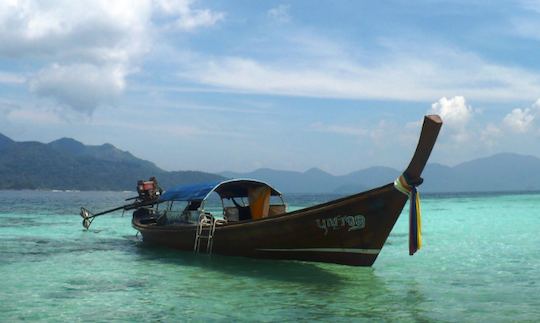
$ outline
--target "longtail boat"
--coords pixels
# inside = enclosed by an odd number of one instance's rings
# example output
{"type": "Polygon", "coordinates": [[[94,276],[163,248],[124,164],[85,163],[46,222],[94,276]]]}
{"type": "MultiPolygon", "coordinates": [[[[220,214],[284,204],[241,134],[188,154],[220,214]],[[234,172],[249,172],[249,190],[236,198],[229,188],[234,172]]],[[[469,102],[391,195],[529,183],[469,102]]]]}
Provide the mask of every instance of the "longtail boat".
{"type": "Polygon", "coordinates": [[[87,229],[97,216],[118,210],[133,210],[132,226],[141,233],[144,243],[201,253],[272,259],[286,259],[333,263],[356,266],[370,266],[374,263],[407,201],[411,200],[409,219],[409,251],[411,255],[421,246],[421,237],[419,201],[415,188],[422,183],[421,174],[432,151],[442,124],[441,118],[436,115],[425,116],[417,148],[411,161],[401,176],[393,182],[383,186],[303,209],[288,212],[280,192],[265,182],[251,179],[236,179],[213,183],[180,186],[162,191],[153,177],[150,181],[139,181],[137,188],[139,194],[133,203],[95,214],[82,207],[83,226],[87,229]],[[206,207],[211,196],[217,195],[221,201],[219,216],[206,207]]]}

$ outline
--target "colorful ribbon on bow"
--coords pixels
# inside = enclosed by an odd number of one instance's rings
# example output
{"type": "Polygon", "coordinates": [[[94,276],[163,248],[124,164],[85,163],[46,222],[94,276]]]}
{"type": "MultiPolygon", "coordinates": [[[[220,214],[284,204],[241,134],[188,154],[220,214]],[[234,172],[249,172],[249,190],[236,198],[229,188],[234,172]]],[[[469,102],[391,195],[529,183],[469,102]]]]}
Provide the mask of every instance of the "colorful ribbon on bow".
{"type": "Polygon", "coordinates": [[[402,193],[408,196],[410,200],[409,219],[409,254],[412,256],[422,246],[421,229],[421,218],[420,195],[415,186],[422,184],[422,178],[418,179],[415,183],[411,183],[404,174],[395,180],[394,185],[395,188],[402,193]]]}

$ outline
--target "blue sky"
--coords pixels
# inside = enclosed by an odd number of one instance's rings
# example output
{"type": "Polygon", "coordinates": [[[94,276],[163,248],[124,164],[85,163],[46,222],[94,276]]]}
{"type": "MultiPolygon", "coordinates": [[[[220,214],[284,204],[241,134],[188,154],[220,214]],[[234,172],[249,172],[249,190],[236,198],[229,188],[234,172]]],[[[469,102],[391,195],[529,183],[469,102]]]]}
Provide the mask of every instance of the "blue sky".
{"type": "Polygon", "coordinates": [[[336,175],[375,165],[405,168],[414,148],[423,114],[440,113],[446,123],[431,161],[450,165],[502,151],[540,156],[540,1],[501,1],[495,6],[489,1],[380,1],[148,1],[22,1],[10,0],[0,3],[0,132],[16,140],[51,141],[65,136],[90,144],[110,143],[169,170],[248,171],[263,167],[302,171],[315,166],[336,175]]]}

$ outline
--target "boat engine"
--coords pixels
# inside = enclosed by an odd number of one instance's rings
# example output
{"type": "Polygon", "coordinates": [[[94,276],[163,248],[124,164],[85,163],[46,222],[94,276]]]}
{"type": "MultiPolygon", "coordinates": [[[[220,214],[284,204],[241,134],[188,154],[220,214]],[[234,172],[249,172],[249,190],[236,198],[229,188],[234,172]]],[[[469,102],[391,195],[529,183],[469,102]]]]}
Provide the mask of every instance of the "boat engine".
{"type": "Polygon", "coordinates": [[[149,202],[157,200],[161,194],[162,190],[159,186],[156,177],[151,177],[148,181],[140,180],[137,182],[137,186],[138,200],[142,202],[149,202]]]}

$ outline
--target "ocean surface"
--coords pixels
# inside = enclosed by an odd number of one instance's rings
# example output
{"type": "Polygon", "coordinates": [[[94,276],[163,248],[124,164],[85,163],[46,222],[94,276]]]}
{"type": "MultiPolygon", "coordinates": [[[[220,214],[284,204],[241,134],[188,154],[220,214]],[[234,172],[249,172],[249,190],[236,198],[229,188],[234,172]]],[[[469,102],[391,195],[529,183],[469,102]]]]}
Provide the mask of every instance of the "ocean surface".
{"type": "MultiPolygon", "coordinates": [[[[80,206],[101,210],[118,205],[134,193],[98,192],[0,191],[0,322],[27,321],[186,321],[310,321],[489,322],[540,322],[540,194],[442,195],[423,196],[423,248],[412,257],[408,255],[407,215],[402,214],[374,266],[366,268],[292,261],[275,261],[201,255],[145,246],[131,227],[129,214],[123,217],[121,212],[96,218],[89,231],[84,231],[78,214],[80,206]]],[[[332,195],[293,195],[286,200],[291,208],[298,208],[333,199],[332,195]]]]}

